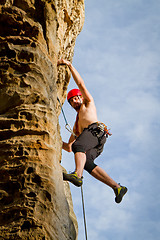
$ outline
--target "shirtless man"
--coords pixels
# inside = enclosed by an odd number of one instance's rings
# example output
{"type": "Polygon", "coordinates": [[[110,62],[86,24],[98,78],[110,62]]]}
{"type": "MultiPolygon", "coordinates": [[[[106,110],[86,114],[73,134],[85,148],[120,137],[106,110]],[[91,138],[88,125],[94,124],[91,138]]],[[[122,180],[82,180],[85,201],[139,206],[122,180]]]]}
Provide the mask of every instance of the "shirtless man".
{"type": "Polygon", "coordinates": [[[76,167],[74,172],[70,174],[63,173],[63,179],[71,182],[78,187],[82,185],[82,177],[84,169],[90,173],[94,177],[109,186],[113,189],[116,196],[115,199],[116,203],[120,203],[123,197],[127,191],[127,188],[118,184],[101,168],[94,163],[95,158],[99,156],[103,150],[103,147],[109,134],[106,126],[102,123],[98,121],[96,109],[93,98],[87,89],[81,76],[69,61],[62,59],[58,61],[58,65],[67,65],[69,68],[73,77],[73,78],[79,89],[73,89],[67,94],[67,99],[71,106],[75,109],[77,113],[77,117],[73,129],[74,134],[71,134],[68,143],[63,142],[63,149],[69,152],[73,151],[75,158],[75,163],[76,167]],[[76,134],[77,138],[74,138],[76,134]]]}

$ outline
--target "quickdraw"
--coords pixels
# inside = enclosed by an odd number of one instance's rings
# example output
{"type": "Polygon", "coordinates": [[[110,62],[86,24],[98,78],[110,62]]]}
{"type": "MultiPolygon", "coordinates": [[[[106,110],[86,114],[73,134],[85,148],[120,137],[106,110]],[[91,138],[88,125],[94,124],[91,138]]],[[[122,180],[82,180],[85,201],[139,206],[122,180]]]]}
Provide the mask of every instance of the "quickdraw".
{"type": "Polygon", "coordinates": [[[66,124],[65,127],[70,133],[74,135],[75,139],[77,137],[75,133],[73,131],[67,120],[64,112],[59,98],[57,96],[57,99],[60,105],[63,116],[66,124]]]}

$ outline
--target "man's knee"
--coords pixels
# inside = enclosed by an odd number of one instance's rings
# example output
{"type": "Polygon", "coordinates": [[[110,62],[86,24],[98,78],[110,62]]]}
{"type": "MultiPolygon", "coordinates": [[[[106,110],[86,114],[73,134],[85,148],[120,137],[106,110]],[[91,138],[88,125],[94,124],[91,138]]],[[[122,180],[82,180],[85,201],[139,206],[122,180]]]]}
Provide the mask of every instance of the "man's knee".
{"type": "Polygon", "coordinates": [[[90,161],[86,161],[86,163],[84,168],[90,175],[92,173],[93,169],[97,166],[94,162],[90,161]]]}
{"type": "Polygon", "coordinates": [[[72,150],[74,153],[75,154],[77,152],[81,152],[85,153],[86,152],[83,145],[76,141],[72,144],[72,150]]]}

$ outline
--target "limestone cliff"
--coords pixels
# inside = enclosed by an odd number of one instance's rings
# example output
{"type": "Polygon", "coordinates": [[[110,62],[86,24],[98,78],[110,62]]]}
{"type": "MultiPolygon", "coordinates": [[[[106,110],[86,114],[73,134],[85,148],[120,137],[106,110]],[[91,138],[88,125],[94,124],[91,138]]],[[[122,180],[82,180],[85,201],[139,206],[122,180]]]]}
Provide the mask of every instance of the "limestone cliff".
{"type": "Polygon", "coordinates": [[[77,222],[69,203],[67,199],[70,194],[67,188],[67,198],[65,194],[67,185],[62,179],[62,170],[60,165],[61,155],[61,139],[59,129],[58,118],[60,111],[57,101],[57,94],[63,104],[66,95],[66,91],[70,76],[68,69],[63,66],[58,67],[57,72],[57,59],[62,57],[72,61],[75,41],[82,28],[84,20],[84,0],[1,0],[0,3],[0,239],[18,239],[69,240],[77,238],[77,222]]]}

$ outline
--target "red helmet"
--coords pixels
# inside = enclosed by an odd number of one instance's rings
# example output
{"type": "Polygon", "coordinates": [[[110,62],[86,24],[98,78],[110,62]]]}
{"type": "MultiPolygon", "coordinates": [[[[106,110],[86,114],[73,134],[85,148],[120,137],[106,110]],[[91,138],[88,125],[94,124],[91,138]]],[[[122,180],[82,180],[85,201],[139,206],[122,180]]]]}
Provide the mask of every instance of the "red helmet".
{"type": "Polygon", "coordinates": [[[82,94],[80,90],[78,89],[73,89],[69,91],[67,97],[68,102],[72,97],[77,96],[82,96],[82,94]]]}

